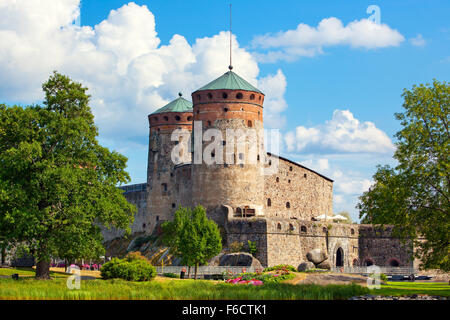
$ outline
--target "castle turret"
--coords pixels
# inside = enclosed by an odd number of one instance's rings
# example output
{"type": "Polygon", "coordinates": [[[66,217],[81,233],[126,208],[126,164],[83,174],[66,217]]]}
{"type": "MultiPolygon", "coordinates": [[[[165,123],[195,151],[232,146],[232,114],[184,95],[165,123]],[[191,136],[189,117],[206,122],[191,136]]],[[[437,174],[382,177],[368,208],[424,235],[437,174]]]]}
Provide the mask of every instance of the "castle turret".
{"type": "Polygon", "coordinates": [[[209,216],[221,225],[225,222],[227,215],[231,213],[236,216],[262,216],[264,204],[264,177],[262,173],[264,164],[263,135],[263,108],[264,94],[231,70],[224,75],[192,93],[194,118],[194,146],[202,146],[195,150],[192,168],[193,187],[192,192],[193,205],[199,204],[205,207],[209,216]],[[229,138],[232,132],[240,138],[247,134],[250,138],[244,149],[238,147],[238,141],[229,138]],[[208,129],[219,129],[215,132],[220,132],[223,141],[219,141],[213,130],[208,133],[208,129]],[[210,146],[212,142],[223,147],[223,152],[210,146]],[[200,122],[202,126],[201,137],[196,129],[200,122]],[[206,163],[206,156],[216,161],[211,164],[206,163]]]}
{"type": "Polygon", "coordinates": [[[193,114],[192,111],[192,103],[183,98],[180,92],[179,98],[171,102],[148,116],[150,128],[149,143],[148,169],[147,174],[147,201],[148,225],[146,231],[151,233],[157,222],[171,220],[175,211],[179,204],[177,199],[174,175],[175,166],[184,163],[189,163],[191,160],[191,155],[186,148],[179,148],[183,145],[186,145],[192,129],[193,114]],[[173,136],[174,131],[178,129],[184,130],[187,134],[177,136],[173,136]]]}

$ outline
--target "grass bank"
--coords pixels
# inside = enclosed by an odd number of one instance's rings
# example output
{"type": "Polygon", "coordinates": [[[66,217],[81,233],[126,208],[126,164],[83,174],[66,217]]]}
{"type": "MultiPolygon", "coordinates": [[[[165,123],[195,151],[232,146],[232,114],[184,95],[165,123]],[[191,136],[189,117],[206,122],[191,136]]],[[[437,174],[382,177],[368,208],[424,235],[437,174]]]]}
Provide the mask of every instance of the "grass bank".
{"type": "Polygon", "coordinates": [[[377,295],[395,296],[408,295],[418,294],[419,295],[428,295],[443,296],[450,297],[450,286],[448,283],[418,282],[387,282],[387,284],[381,286],[381,288],[372,290],[370,294],[377,295]]]}
{"type": "Polygon", "coordinates": [[[97,299],[118,300],[140,299],[149,300],[226,300],[234,299],[239,300],[258,299],[312,299],[316,300],[343,299],[358,295],[369,294],[369,289],[356,285],[331,285],[327,286],[309,285],[294,285],[285,283],[269,284],[261,286],[237,285],[201,280],[175,280],[159,279],[149,282],[129,282],[117,279],[109,280],[94,280],[82,281],[80,290],[67,290],[65,278],[45,281],[28,278],[23,278],[18,280],[6,279],[0,279],[0,299],[27,299],[76,300],[81,299],[93,300],[97,299]]]}

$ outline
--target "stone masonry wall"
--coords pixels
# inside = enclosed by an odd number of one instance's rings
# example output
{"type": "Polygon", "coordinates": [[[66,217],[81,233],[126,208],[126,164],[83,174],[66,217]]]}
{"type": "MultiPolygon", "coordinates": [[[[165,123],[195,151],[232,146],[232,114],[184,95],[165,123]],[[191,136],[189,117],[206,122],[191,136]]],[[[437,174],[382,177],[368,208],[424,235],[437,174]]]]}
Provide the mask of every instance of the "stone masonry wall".
{"type": "Polygon", "coordinates": [[[309,169],[283,158],[279,158],[278,171],[276,174],[265,176],[264,187],[265,202],[264,211],[266,217],[281,218],[289,219],[294,218],[301,220],[309,220],[313,217],[325,214],[332,215],[332,195],[333,181],[309,169]]]}
{"type": "Polygon", "coordinates": [[[363,265],[373,264],[379,266],[393,266],[397,264],[401,267],[412,267],[414,262],[412,258],[412,245],[407,243],[402,243],[402,241],[393,237],[392,236],[392,226],[386,226],[383,228],[370,225],[360,225],[359,252],[359,260],[362,266],[363,265]]]}
{"type": "MultiPolygon", "coordinates": [[[[147,204],[147,193],[146,184],[137,184],[121,187],[121,189],[124,190],[124,195],[128,202],[136,206],[137,211],[134,217],[134,221],[130,228],[132,233],[144,232],[149,229],[147,228],[150,220],[146,210],[147,204]]],[[[108,229],[102,227],[102,234],[105,241],[108,241],[124,235],[124,231],[119,229],[114,228],[108,229]]]]}

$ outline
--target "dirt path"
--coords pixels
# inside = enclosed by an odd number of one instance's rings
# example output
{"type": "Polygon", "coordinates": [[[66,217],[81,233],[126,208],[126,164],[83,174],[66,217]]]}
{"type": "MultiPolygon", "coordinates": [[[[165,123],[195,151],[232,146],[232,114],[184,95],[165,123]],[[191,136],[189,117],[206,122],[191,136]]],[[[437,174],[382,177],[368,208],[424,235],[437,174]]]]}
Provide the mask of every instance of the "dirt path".
{"type": "MultiPolygon", "coordinates": [[[[356,283],[362,285],[367,285],[367,277],[362,276],[358,275],[349,274],[333,273],[311,273],[309,274],[302,274],[306,276],[302,279],[300,278],[293,284],[315,284],[319,285],[338,284],[347,284],[356,283]]],[[[292,280],[296,280],[296,278],[292,280]]]]}

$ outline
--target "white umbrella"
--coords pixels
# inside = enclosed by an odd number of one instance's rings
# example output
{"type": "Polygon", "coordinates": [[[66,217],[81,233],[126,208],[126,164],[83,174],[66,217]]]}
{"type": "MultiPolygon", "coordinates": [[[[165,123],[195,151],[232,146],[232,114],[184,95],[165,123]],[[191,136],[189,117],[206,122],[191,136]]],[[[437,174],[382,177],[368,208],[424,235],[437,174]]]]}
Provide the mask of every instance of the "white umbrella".
{"type": "Polygon", "coordinates": [[[344,221],[344,220],[348,220],[348,218],[344,216],[340,215],[336,215],[332,217],[333,220],[344,221]]]}
{"type": "Polygon", "coordinates": [[[333,217],[332,216],[328,216],[324,214],[321,215],[316,217],[314,217],[318,220],[333,220],[333,217]]]}

